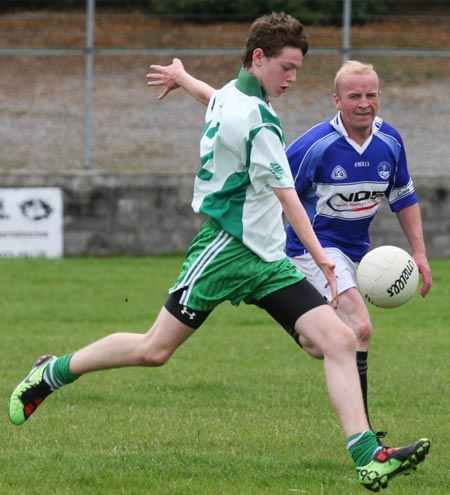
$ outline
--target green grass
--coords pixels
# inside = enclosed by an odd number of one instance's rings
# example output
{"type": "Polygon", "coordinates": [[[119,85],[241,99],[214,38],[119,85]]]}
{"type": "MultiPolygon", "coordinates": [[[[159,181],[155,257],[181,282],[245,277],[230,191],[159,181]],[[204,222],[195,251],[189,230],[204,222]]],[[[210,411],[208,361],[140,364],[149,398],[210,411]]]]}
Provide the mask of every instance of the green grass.
{"type": "MultiPolygon", "coordinates": [[[[1,302],[1,378],[0,445],[0,494],[126,495],[349,495],[367,492],[357,483],[352,462],[345,450],[345,440],[326,396],[321,362],[309,359],[265,313],[253,307],[224,304],[210,316],[207,323],[176,354],[166,366],[154,370],[132,368],[89,374],[50,397],[23,427],[13,427],[6,416],[9,394],[40,353],[67,353],[99,337],[118,330],[145,331],[151,325],[180,269],[181,257],[123,258],[74,258],[62,260],[0,259],[1,302]]],[[[369,376],[372,421],[377,428],[389,430],[388,442],[400,445],[428,435],[433,441],[430,457],[415,475],[394,481],[385,495],[447,495],[450,483],[448,466],[449,382],[450,261],[436,261],[432,263],[435,285],[425,301],[417,295],[409,304],[394,310],[371,309],[375,328],[371,351],[369,376]]]]}

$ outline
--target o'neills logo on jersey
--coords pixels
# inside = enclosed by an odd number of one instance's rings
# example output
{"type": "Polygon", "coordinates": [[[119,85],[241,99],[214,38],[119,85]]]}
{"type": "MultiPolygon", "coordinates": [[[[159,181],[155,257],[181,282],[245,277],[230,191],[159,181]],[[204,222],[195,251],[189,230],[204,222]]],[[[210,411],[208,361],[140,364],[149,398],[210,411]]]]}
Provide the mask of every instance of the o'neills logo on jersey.
{"type": "Polygon", "coordinates": [[[400,276],[387,290],[389,297],[394,297],[392,296],[397,295],[403,291],[407,285],[409,278],[413,274],[415,266],[414,262],[410,259],[407,264],[403,270],[400,276]]]}
{"type": "Polygon", "coordinates": [[[386,180],[390,177],[392,169],[390,164],[385,161],[383,161],[378,164],[377,172],[381,179],[386,180]]]}

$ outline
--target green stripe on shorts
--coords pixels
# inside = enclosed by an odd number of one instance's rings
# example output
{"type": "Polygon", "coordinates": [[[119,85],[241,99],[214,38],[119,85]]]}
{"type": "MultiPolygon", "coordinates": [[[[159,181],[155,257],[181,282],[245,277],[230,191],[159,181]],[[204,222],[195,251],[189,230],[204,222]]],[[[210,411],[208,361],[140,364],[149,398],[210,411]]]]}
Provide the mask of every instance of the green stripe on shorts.
{"type": "Polygon", "coordinates": [[[232,304],[237,305],[243,301],[250,304],[277,290],[293,284],[305,278],[286,257],[274,262],[266,262],[239,241],[226,232],[214,220],[208,220],[204,224],[187,251],[181,274],[176,282],[169,292],[184,289],[180,302],[190,308],[202,311],[210,311],[223,301],[229,300],[232,304]]]}

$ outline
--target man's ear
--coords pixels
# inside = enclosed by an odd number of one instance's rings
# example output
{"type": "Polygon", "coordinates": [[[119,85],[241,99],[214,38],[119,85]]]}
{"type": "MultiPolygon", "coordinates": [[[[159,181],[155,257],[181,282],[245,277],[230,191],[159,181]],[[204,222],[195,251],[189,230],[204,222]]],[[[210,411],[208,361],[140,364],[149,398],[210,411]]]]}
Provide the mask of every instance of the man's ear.
{"type": "Polygon", "coordinates": [[[333,99],[336,109],[339,110],[340,108],[340,98],[338,94],[337,93],[333,93],[333,99]]]}
{"type": "Polygon", "coordinates": [[[264,58],[264,53],[262,49],[260,48],[255,48],[252,55],[252,62],[255,66],[260,67],[262,62],[263,56],[264,58]]]}

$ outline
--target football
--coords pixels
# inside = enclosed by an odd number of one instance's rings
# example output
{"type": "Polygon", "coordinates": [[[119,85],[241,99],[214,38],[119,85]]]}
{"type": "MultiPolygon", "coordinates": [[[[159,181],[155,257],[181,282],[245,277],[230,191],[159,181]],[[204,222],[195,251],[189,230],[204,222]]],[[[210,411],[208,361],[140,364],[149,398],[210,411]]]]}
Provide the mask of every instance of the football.
{"type": "Polygon", "coordinates": [[[386,245],[373,249],[366,254],[361,261],[357,269],[357,284],[359,292],[367,301],[375,306],[382,308],[394,308],[406,303],[414,294],[417,288],[419,280],[419,272],[416,264],[411,255],[404,250],[395,246],[386,245]]]}

